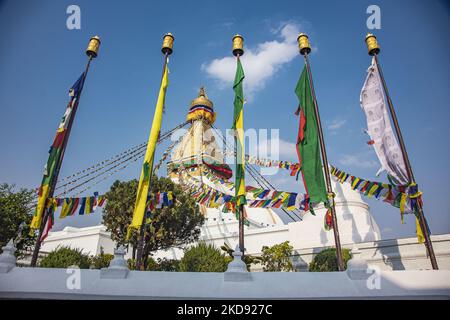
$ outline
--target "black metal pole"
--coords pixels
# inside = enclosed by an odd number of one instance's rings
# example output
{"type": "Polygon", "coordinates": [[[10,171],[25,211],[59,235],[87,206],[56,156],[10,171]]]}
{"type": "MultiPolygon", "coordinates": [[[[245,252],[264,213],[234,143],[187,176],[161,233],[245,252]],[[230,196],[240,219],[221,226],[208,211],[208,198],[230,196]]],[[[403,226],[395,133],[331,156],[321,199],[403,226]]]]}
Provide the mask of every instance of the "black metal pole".
{"type": "Polygon", "coordinates": [[[333,222],[333,228],[336,251],[338,266],[339,271],[344,271],[344,266],[339,232],[337,219],[334,200],[335,195],[332,189],[325,144],[323,134],[321,122],[318,105],[316,98],[310,66],[307,52],[304,53],[305,64],[307,69],[309,82],[313,99],[315,109],[315,113],[317,122],[318,132],[323,163],[324,170],[327,189],[328,198],[330,202],[331,207],[331,211],[333,222]]]}
{"type": "MultiPolygon", "coordinates": [[[[378,57],[377,52],[373,54],[375,60],[382,83],[391,115],[394,125],[395,130],[399,141],[401,150],[403,155],[403,159],[405,164],[408,176],[408,180],[413,183],[415,183],[415,180],[411,164],[410,163],[403,137],[401,131],[396,114],[392,101],[389,94],[388,90],[381,68],[378,61],[378,57]]],[[[438,271],[438,266],[429,232],[428,225],[424,215],[421,203],[419,201],[417,202],[418,206],[419,221],[425,240],[425,244],[430,260],[433,269],[438,271]]]]}
{"type": "Polygon", "coordinates": [[[244,211],[243,205],[240,205],[239,208],[239,244],[240,250],[242,253],[242,259],[244,259],[245,250],[244,241],[244,214],[243,209],[244,211]]]}
{"type": "MultiPolygon", "coordinates": [[[[136,270],[140,270],[142,267],[145,236],[146,218],[144,213],[142,222],[139,233],[137,250],[136,257],[136,270]]],[[[164,59],[163,70],[161,79],[163,79],[165,70],[167,66],[168,59],[169,53],[166,51],[164,54],[164,59]]],[[[151,165],[150,166],[152,170],[150,177],[149,186],[149,194],[151,194],[152,190],[153,166],[154,162],[154,156],[153,156],[151,165]]]]}
{"type": "MultiPolygon", "coordinates": [[[[235,208],[235,209],[238,215],[238,219],[239,225],[238,229],[239,231],[239,248],[242,254],[241,258],[244,259],[244,252],[245,248],[244,241],[244,216],[243,209],[244,211],[243,205],[241,205],[235,208]]],[[[236,134],[235,135],[235,154],[236,164],[239,165],[238,162],[237,146],[238,140],[236,134]]]]}
{"type": "MultiPolygon", "coordinates": [[[[66,134],[62,144],[62,149],[60,158],[56,166],[54,175],[50,186],[49,195],[46,202],[53,197],[58,178],[65,152],[74,120],[81,96],[82,91],[84,87],[85,79],[86,79],[93,56],[90,55],[86,66],[79,94],[76,102],[72,110],[68,125],[66,134]]],[[[36,266],[40,248],[42,243],[41,239],[42,233],[49,217],[52,208],[47,208],[49,209],[45,209],[42,221],[40,226],[37,240],[34,249],[31,262],[31,268],[36,266]]]]}

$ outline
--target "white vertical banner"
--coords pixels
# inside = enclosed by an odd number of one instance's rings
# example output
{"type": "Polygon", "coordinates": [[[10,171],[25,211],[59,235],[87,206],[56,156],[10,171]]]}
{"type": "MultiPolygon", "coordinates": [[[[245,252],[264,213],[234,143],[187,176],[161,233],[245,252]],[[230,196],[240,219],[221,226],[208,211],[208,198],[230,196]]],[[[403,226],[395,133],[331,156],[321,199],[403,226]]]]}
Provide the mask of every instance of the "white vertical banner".
{"type": "Polygon", "coordinates": [[[407,185],[409,181],[401,149],[393,131],[387,109],[385,95],[378,68],[373,57],[372,62],[369,68],[366,80],[361,91],[360,100],[361,107],[365,113],[368,127],[367,132],[371,139],[370,143],[374,148],[381,165],[380,169],[377,173],[378,176],[382,171],[386,170],[388,175],[401,185],[407,185]]]}

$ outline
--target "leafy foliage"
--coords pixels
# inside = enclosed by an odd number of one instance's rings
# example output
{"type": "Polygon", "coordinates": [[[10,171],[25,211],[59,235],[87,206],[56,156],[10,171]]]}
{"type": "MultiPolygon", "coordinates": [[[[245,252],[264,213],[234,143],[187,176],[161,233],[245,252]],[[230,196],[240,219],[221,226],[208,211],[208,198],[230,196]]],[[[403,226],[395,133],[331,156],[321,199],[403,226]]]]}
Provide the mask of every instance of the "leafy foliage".
{"type": "MultiPolygon", "coordinates": [[[[128,266],[129,269],[132,270],[136,270],[136,260],[132,258],[131,258],[127,260],[128,266]]],[[[150,259],[154,261],[153,259],[149,258],[150,259]]]]}
{"type": "MultiPolygon", "coordinates": [[[[323,250],[315,256],[309,266],[309,271],[314,272],[326,272],[339,271],[338,266],[336,254],[336,248],[329,248],[324,250],[323,250]]],[[[349,249],[342,249],[343,258],[344,262],[344,269],[346,269],[348,260],[351,258],[350,251],[349,249]]]]}
{"type": "Polygon", "coordinates": [[[35,236],[29,236],[30,229],[29,228],[33,213],[31,209],[31,204],[36,194],[34,190],[21,189],[17,192],[14,190],[16,186],[3,183],[5,184],[0,184],[0,248],[6,245],[9,240],[17,237],[20,224],[23,223],[23,227],[21,237],[15,247],[20,251],[31,247],[35,240],[35,236]]]}
{"type": "Polygon", "coordinates": [[[93,256],[90,258],[90,262],[91,268],[97,269],[108,268],[111,261],[114,257],[114,255],[110,254],[105,254],[103,250],[103,248],[101,248],[101,251],[99,255],[93,256]]]}
{"type": "Polygon", "coordinates": [[[263,246],[262,250],[261,263],[263,266],[263,271],[267,272],[282,271],[294,271],[293,265],[291,259],[293,247],[289,243],[289,241],[285,241],[285,242],[268,247],[269,246],[263,246]]]}
{"type": "Polygon", "coordinates": [[[186,272],[224,272],[227,268],[228,262],[231,260],[227,257],[217,248],[210,244],[206,244],[203,242],[199,242],[196,246],[192,246],[186,250],[183,257],[180,261],[179,266],[179,271],[186,272]]]}
{"type": "MultiPolygon", "coordinates": [[[[128,226],[131,222],[136,197],[136,193],[138,186],[138,180],[132,180],[127,182],[123,182],[116,180],[111,187],[109,191],[105,194],[107,201],[103,211],[103,223],[111,233],[112,240],[116,242],[118,246],[127,244],[126,235],[128,226]]],[[[129,242],[134,246],[136,245],[136,237],[129,242]]]]}
{"type": "Polygon", "coordinates": [[[146,270],[149,271],[160,271],[173,272],[178,271],[180,261],[175,259],[171,259],[163,258],[164,259],[159,258],[155,261],[152,257],[149,257],[147,262],[147,266],[146,270]]]}
{"type": "MultiPolygon", "coordinates": [[[[249,272],[252,264],[257,264],[261,263],[261,257],[254,256],[248,255],[244,255],[244,261],[246,264],[247,269],[249,272]]],[[[224,243],[224,245],[220,248],[224,251],[229,255],[229,261],[233,260],[233,253],[234,251],[228,244],[224,243]]]]}
{"type": "Polygon", "coordinates": [[[67,268],[71,266],[77,266],[81,269],[89,269],[91,262],[89,255],[85,254],[79,249],[75,249],[68,247],[58,247],[58,248],[50,252],[48,256],[42,259],[39,265],[40,267],[49,268],[67,268]]]}
{"type": "Polygon", "coordinates": [[[163,258],[164,259],[158,258],[157,261],[157,265],[158,265],[155,271],[162,271],[171,272],[178,271],[179,269],[180,260],[173,259],[169,259],[163,258]]]}
{"type": "MultiPolygon", "coordinates": [[[[199,211],[194,199],[184,192],[181,187],[175,184],[168,178],[152,176],[152,193],[172,191],[176,200],[173,206],[156,209],[152,212],[150,222],[147,226],[145,234],[144,257],[147,261],[150,253],[155,251],[183,245],[197,240],[200,234],[200,230],[199,226],[204,223],[204,217],[199,211]]],[[[103,223],[112,234],[112,239],[120,245],[130,243],[134,248],[137,244],[138,232],[134,232],[133,236],[129,242],[125,240],[128,227],[131,222],[132,218],[138,184],[137,180],[133,180],[126,182],[116,181],[105,195],[108,201],[104,209],[103,223]]]]}

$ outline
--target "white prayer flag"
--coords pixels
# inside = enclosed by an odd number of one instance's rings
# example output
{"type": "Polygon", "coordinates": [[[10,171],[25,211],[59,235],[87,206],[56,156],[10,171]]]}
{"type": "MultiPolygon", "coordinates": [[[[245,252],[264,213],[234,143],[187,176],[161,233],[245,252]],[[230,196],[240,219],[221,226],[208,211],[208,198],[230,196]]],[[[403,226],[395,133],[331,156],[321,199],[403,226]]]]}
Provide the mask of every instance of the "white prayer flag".
{"type": "Polygon", "coordinates": [[[371,65],[368,70],[368,74],[361,92],[360,99],[360,103],[362,108],[365,113],[367,120],[368,129],[367,131],[371,139],[371,143],[374,148],[381,165],[380,169],[377,173],[378,176],[382,171],[386,170],[389,176],[395,180],[399,185],[407,185],[409,181],[401,149],[392,129],[390,119],[387,110],[385,96],[378,68],[373,57],[371,65]]]}

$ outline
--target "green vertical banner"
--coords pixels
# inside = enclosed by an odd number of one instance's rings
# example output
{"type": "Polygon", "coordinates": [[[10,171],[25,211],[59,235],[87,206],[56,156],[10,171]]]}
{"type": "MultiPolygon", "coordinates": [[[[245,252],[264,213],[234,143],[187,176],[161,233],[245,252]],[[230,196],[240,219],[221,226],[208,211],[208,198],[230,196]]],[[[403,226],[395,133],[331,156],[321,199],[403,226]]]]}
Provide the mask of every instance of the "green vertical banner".
{"type": "Polygon", "coordinates": [[[235,185],[236,211],[239,207],[246,204],[245,175],[245,157],[244,134],[243,108],[244,102],[243,85],[243,81],[245,77],[243,69],[239,57],[237,60],[237,66],[233,89],[235,93],[234,106],[233,129],[235,130],[236,144],[236,162],[235,185]]]}
{"type": "Polygon", "coordinates": [[[305,188],[307,195],[308,193],[310,203],[318,203],[322,202],[328,205],[328,201],[327,196],[320,152],[319,140],[317,122],[312,94],[310,86],[308,72],[305,66],[295,89],[295,92],[299,100],[299,106],[297,110],[296,115],[300,116],[299,128],[297,142],[297,151],[305,188]]]}

